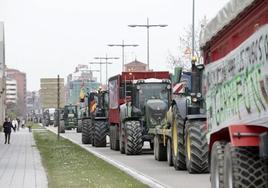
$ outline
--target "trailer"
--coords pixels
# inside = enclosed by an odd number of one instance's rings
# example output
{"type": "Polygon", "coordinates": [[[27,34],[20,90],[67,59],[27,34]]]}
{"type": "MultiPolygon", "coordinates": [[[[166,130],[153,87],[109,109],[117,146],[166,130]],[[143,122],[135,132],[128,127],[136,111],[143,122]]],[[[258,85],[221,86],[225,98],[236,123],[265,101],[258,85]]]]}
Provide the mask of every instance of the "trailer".
{"type": "Polygon", "coordinates": [[[164,115],[168,109],[168,103],[170,96],[168,91],[171,89],[170,84],[170,76],[169,72],[162,72],[124,72],[120,75],[117,75],[109,79],[109,116],[110,138],[110,147],[114,150],[120,150],[120,152],[130,155],[141,154],[144,141],[149,141],[152,149],[153,147],[153,140],[154,136],[153,131],[155,126],[163,120],[164,115]]]}
{"type": "Polygon", "coordinates": [[[201,45],[205,66],[205,70],[203,78],[204,82],[203,88],[206,94],[206,100],[209,152],[211,179],[211,187],[263,187],[267,186],[268,131],[268,0],[247,0],[243,1],[235,0],[231,0],[204,29],[201,36],[201,45]]]}

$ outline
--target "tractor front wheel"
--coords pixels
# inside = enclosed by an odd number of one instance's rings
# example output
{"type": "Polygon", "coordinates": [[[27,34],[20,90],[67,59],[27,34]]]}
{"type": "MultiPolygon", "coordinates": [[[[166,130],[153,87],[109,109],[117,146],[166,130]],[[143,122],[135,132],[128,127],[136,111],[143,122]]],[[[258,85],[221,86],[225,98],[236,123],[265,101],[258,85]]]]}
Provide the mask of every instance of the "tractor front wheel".
{"type": "Polygon", "coordinates": [[[156,160],[161,161],[166,161],[167,159],[167,150],[166,145],[165,147],[163,143],[161,143],[161,137],[159,135],[155,135],[154,138],[154,155],[156,160]]]}
{"type": "Polygon", "coordinates": [[[188,172],[191,173],[207,173],[208,171],[208,145],[206,135],[207,131],[205,122],[204,121],[196,120],[189,120],[186,122],[185,139],[186,159],[186,163],[188,172]]]}
{"type": "Polygon", "coordinates": [[[184,170],[186,169],[185,154],[184,135],[184,124],[183,120],[179,117],[179,113],[178,108],[179,107],[175,106],[173,108],[173,119],[171,131],[172,133],[172,155],[173,163],[175,170],[184,170]]]}
{"type": "Polygon", "coordinates": [[[91,137],[90,132],[91,120],[89,119],[85,119],[83,120],[82,121],[82,143],[85,144],[91,144],[91,137]]]}
{"type": "Polygon", "coordinates": [[[94,146],[97,147],[106,147],[106,142],[107,128],[106,121],[95,121],[94,124],[94,146]]]}
{"type": "Polygon", "coordinates": [[[141,125],[139,121],[126,121],[125,124],[125,154],[130,155],[138,155],[142,153],[143,142],[142,135],[142,130],[141,125]]]}
{"type": "Polygon", "coordinates": [[[167,156],[167,161],[169,166],[173,166],[172,151],[171,140],[169,137],[167,140],[167,144],[166,148],[167,152],[166,150],[167,156]]]}
{"type": "Polygon", "coordinates": [[[77,125],[76,131],[77,133],[81,133],[82,131],[82,120],[78,120],[77,125]]]}

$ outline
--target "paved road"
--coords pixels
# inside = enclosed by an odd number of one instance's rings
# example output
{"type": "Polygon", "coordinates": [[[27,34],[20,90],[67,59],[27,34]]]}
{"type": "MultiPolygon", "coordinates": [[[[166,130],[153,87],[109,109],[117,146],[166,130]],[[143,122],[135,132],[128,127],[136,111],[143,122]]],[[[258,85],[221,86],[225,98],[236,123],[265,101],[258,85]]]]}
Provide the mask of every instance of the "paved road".
{"type": "MultiPolygon", "coordinates": [[[[191,175],[187,173],[189,172],[183,171],[175,171],[173,167],[169,167],[166,162],[161,162],[154,160],[154,157],[152,153],[145,149],[144,152],[146,154],[135,156],[129,156],[120,154],[120,152],[111,150],[108,145],[106,148],[96,148],[89,145],[85,145],[81,143],[81,133],[77,133],[73,130],[74,131],[65,131],[64,136],[87,148],[91,151],[93,151],[106,157],[137,172],[158,182],[165,187],[176,188],[210,188],[209,176],[208,174],[202,175],[191,175]]],[[[50,127],[54,132],[56,132],[56,128],[50,127]]]]}

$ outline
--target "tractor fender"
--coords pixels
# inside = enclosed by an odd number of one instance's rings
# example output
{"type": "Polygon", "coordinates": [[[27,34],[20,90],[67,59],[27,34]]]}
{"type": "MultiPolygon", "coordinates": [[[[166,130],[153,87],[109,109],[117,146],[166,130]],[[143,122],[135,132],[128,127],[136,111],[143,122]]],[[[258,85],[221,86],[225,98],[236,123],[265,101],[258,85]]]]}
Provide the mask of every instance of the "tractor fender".
{"type": "Polygon", "coordinates": [[[184,121],[187,117],[187,98],[185,97],[176,97],[178,98],[174,98],[172,104],[172,106],[176,105],[179,113],[177,114],[182,118],[180,119],[184,119],[184,121]]]}

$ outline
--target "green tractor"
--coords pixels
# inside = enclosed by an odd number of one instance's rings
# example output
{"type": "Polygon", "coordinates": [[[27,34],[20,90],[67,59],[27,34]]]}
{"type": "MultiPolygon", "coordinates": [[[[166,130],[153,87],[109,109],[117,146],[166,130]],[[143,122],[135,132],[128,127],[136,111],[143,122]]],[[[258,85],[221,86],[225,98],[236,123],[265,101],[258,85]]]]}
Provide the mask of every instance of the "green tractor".
{"type": "MultiPolygon", "coordinates": [[[[201,92],[202,80],[202,74],[204,67],[203,65],[195,65],[195,62],[192,62],[192,68],[191,72],[186,72],[180,76],[184,77],[187,83],[185,90],[182,94],[173,94],[172,103],[170,110],[172,118],[169,122],[171,126],[171,138],[170,143],[166,144],[171,147],[167,149],[172,153],[169,154],[170,158],[168,158],[169,164],[173,163],[175,170],[183,170],[187,169],[191,173],[208,173],[208,145],[206,137],[207,129],[206,123],[206,119],[205,102],[201,92]]],[[[182,78],[179,79],[183,80],[182,78]]]]}
{"type": "Polygon", "coordinates": [[[71,105],[65,105],[61,114],[60,128],[60,132],[63,133],[66,131],[64,130],[71,130],[73,128],[77,128],[78,126],[78,115],[77,106],[75,105],[71,105]]]}
{"type": "Polygon", "coordinates": [[[134,81],[130,87],[131,89],[131,101],[124,104],[120,106],[120,117],[121,121],[120,132],[120,143],[119,141],[120,148],[120,152],[129,155],[134,155],[141,154],[142,152],[143,143],[147,140],[150,144],[152,150],[153,149],[154,143],[154,131],[155,127],[165,122],[165,115],[169,107],[169,103],[171,95],[171,83],[169,77],[165,79],[149,79],[134,81]]]}
{"type": "Polygon", "coordinates": [[[100,90],[97,92],[90,92],[87,96],[87,101],[88,105],[87,111],[84,117],[83,116],[82,131],[82,143],[85,144],[92,144],[92,146],[99,147],[106,147],[106,135],[108,134],[109,130],[107,119],[108,119],[108,93],[109,92],[100,90]]]}

